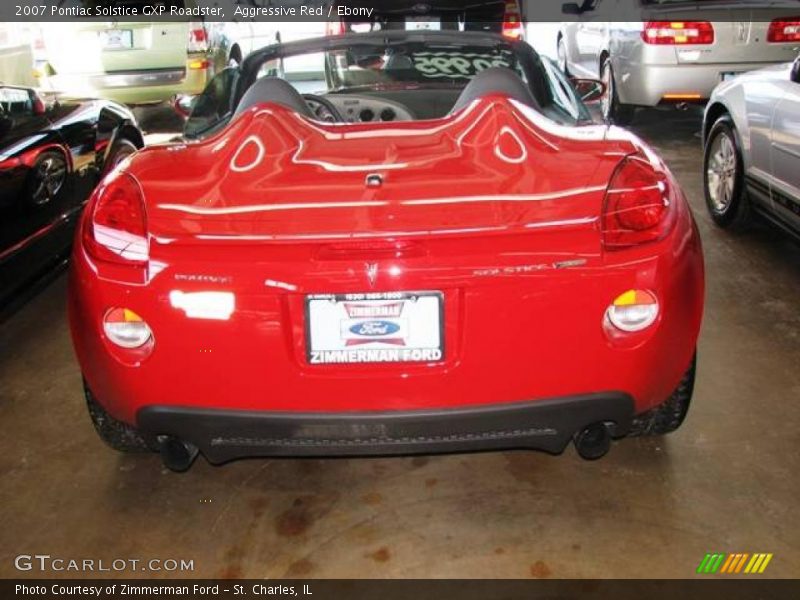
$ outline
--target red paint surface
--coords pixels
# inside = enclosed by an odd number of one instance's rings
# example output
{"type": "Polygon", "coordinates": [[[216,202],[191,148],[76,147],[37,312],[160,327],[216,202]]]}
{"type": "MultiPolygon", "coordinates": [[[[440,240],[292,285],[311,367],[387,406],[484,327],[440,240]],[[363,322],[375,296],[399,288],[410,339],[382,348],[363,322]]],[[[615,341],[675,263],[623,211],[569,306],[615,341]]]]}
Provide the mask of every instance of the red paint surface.
{"type": "Polygon", "coordinates": [[[126,167],[145,192],[151,263],[134,277],[93,262],[77,242],[72,262],[69,307],[75,349],[89,386],[113,416],[133,423],[137,409],[150,404],[276,411],[358,411],[450,407],[533,400],[604,391],[622,391],[633,395],[639,412],[666,400],[689,364],[697,339],[703,307],[703,263],[699,238],[683,194],[661,161],[637,138],[619,129],[602,127],[561,128],[503,98],[483,98],[457,115],[430,122],[336,125],[311,122],[273,104],[251,109],[216,137],[197,144],[154,147],[138,153],[126,167]],[[431,364],[311,365],[306,362],[304,296],[313,293],[387,292],[401,290],[441,290],[444,294],[445,361],[431,364]],[[639,152],[668,175],[676,224],[662,241],[610,252],[601,246],[600,217],[608,181],[622,157],[639,152]],[[603,325],[606,308],[619,294],[634,287],[654,292],[662,310],[656,325],[638,334],[610,334],[603,325]],[[130,307],[150,324],[155,339],[150,356],[111,349],[102,334],[101,317],[112,306],[130,307]],[[233,291],[237,307],[228,321],[190,319],[168,302],[173,291],[233,291]],[[382,175],[382,185],[366,186],[368,174],[382,175]],[[377,274],[371,284],[365,263],[377,263],[377,274]]]}

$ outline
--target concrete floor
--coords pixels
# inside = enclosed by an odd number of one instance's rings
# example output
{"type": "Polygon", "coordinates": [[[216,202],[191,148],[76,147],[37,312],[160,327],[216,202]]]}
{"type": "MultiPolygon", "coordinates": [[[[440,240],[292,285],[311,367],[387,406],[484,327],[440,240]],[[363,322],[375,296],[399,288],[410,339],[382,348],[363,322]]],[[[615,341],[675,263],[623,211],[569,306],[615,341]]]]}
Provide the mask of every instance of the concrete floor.
{"type": "Polygon", "coordinates": [[[214,468],[201,459],[185,476],[165,472],[156,456],[120,456],[104,446],[93,431],[83,403],[80,374],[72,352],[64,313],[65,281],[61,278],[0,327],[0,507],[0,577],[18,576],[11,559],[18,554],[42,553],[61,557],[194,559],[195,577],[609,577],[672,578],[691,577],[706,552],[773,552],[768,577],[796,577],[800,572],[799,470],[800,424],[800,247],[765,227],[739,237],[713,229],[703,205],[700,172],[699,113],[647,113],[635,128],[664,154],[688,193],[704,239],[708,274],[708,303],[699,352],[699,373],[694,403],[684,427],[669,437],[618,442],[606,458],[592,463],[580,460],[571,447],[561,458],[538,453],[497,453],[435,457],[343,460],[251,460],[214,468]]]}

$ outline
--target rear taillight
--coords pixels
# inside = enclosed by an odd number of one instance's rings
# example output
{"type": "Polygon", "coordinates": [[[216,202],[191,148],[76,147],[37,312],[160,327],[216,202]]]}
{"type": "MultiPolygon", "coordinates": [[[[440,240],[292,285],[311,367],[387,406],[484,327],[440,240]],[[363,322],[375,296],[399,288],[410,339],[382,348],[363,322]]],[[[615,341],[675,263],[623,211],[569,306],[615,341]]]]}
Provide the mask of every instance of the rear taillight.
{"type": "Polygon", "coordinates": [[[208,36],[204,26],[202,23],[190,23],[190,27],[188,45],[188,49],[189,53],[204,52],[208,51],[208,36]]]}
{"type": "Polygon", "coordinates": [[[522,20],[518,4],[516,0],[508,0],[505,5],[504,19],[502,25],[502,35],[507,38],[515,40],[522,40],[524,31],[522,20]]]}
{"type": "Polygon", "coordinates": [[[119,347],[129,349],[139,348],[152,340],[152,331],[146,322],[135,312],[126,308],[113,308],[107,311],[103,319],[103,330],[109,340],[119,347]]]}
{"type": "Polygon", "coordinates": [[[606,312],[606,318],[613,326],[622,331],[630,333],[644,330],[655,322],[659,312],[659,304],[654,294],[645,290],[628,290],[616,298],[608,308],[606,312]]]}
{"type": "Polygon", "coordinates": [[[344,35],[345,31],[345,25],[343,21],[339,20],[333,21],[327,21],[325,24],[325,36],[337,36],[344,35]]]}
{"type": "Polygon", "coordinates": [[[44,115],[46,112],[46,106],[42,98],[37,94],[32,94],[32,110],[34,115],[44,115]]]}
{"type": "Polygon", "coordinates": [[[95,198],[89,205],[90,214],[86,215],[82,236],[84,248],[91,257],[99,261],[120,265],[145,266],[149,257],[149,243],[147,238],[146,217],[143,194],[137,181],[125,173],[118,173],[108,178],[95,193],[95,198]]]}
{"type": "Polygon", "coordinates": [[[206,59],[197,59],[193,60],[190,60],[187,67],[191,70],[203,70],[208,69],[211,65],[210,61],[206,59]]]}
{"type": "Polygon", "coordinates": [[[669,232],[674,221],[674,209],[670,197],[669,185],[665,174],[658,171],[648,162],[640,156],[632,156],[625,159],[617,168],[607,190],[602,213],[602,230],[604,247],[611,250],[657,241],[664,238],[669,232]]]}
{"type": "Polygon", "coordinates": [[[709,21],[649,21],[644,23],[644,28],[642,32],[642,38],[645,43],[655,45],[707,45],[715,42],[715,34],[713,26],[709,21]]]}
{"type": "Polygon", "coordinates": [[[781,43],[800,42],[800,17],[795,17],[791,19],[776,19],[771,22],[768,32],[767,40],[771,43],[781,43]]]}

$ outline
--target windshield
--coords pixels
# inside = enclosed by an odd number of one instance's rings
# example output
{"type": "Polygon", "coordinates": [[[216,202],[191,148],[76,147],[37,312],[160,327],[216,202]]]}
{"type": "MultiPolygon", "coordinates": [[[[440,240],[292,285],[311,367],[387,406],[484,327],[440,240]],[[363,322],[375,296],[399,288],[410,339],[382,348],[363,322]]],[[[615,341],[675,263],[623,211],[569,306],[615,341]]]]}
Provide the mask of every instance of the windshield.
{"type": "Polygon", "coordinates": [[[365,47],[329,54],[331,80],[334,87],[347,88],[368,85],[414,84],[423,85],[434,83],[463,86],[480,71],[493,66],[506,67],[523,74],[511,49],[478,47],[438,48],[408,46],[391,48],[379,53],[381,48],[365,47]]]}

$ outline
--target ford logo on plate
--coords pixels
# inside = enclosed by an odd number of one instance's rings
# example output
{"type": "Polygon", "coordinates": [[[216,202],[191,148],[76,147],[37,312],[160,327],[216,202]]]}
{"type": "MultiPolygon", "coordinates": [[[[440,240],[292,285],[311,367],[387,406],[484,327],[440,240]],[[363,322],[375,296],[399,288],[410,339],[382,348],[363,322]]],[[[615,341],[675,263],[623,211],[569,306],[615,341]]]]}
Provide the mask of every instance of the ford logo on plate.
{"type": "Polygon", "coordinates": [[[396,333],[400,330],[400,326],[398,324],[388,321],[368,321],[354,324],[348,329],[351,333],[362,336],[383,336],[396,333]]]}

